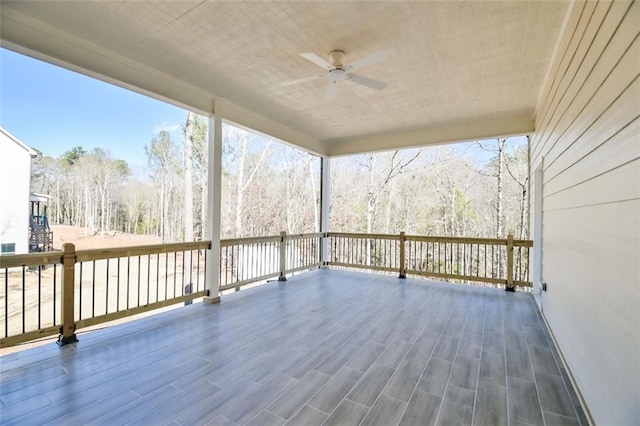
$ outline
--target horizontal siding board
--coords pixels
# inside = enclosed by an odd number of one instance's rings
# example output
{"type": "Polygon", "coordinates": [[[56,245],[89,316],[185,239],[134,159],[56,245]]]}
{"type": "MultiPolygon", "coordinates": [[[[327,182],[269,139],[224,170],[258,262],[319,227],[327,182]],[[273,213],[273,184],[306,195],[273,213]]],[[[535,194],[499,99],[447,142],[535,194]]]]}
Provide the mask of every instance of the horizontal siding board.
{"type": "Polygon", "coordinates": [[[553,119],[541,122],[537,126],[539,133],[533,155],[537,156],[543,152],[545,156],[557,141],[557,133],[563,133],[576,117],[576,109],[580,111],[599,88],[607,75],[611,70],[611,64],[616,64],[624,54],[638,33],[638,28],[628,21],[619,24],[620,19],[627,13],[633,14],[634,10],[629,10],[629,5],[616,3],[611,8],[606,16],[605,22],[600,25],[594,20],[590,29],[593,33],[592,37],[597,36],[586,52],[586,56],[580,62],[581,66],[571,78],[572,85],[568,86],[566,91],[555,105],[553,119]],[[604,49],[610,45],[613,49],[604,49]]]}
{"type": "Polygon", "coordinates": [[[545,194],[551,195],[580,184],[592,178],[605,173],[640,157],[640,142],[638,138],[640,134],[640,118],[636,118],[610,139],[599,145],[580,160],[575,162],[553,179],[545,184],[545,194]]]}
{"type": "MultiPolygon", "coordinates": [[[[620,61],[638,33],[638,28],[633,27],[630,23],[619,26],[612,16],[619,18],[627,12],[628,7],[612,7],[605,23],[593,30],[598,38],[591,44],[579,66],[571,78],[571,82],[562,98],[555,107],[555,117],[545,127],[546,140],[543,136],[544,153],[553,150],[557,140],[556,134],[561,134],[573,125],[573,121],[580,119],[579,115],[595,95],[605,93],[601,86],[610,80],[609,75],[612,71],[612,64],[616,64],[620,61]],[[606,49],[610,44],[613,48],[606,49]]],[[[616,94],[620,92],[614,89],[612,93],[616,94]]],[[[631,71],[631,75],[636,73],[631,71]]],[[[598,25],[594,22],[593,26],[598,25]]]]}
{"type": "Polygon", "coordinates": [[[640,41],[638,37],[638,30],[636,28],[632,44],[624,46],[624,50],[619,55],[603,55],[600,61],[579,93],[575,96],[574,101],[559,124],[554,131],[554,137],[559,137],[563,144],[557,141],[552,144],[546,153],[552,160],[545,165],[545,170],[550,167],[567,147],[571,146],[583,133],[596,124],[596,119],[607,111],[620,95],[626,91],[635,96],[636,103],[632,105],[627,114],[627,119],[621,119],[622,123],[627,124],[637,113],[637,107],[638,89],[634,87],[627,90],[628,86],[636,79],[640,73],[638,66],[638,56],[632,52],[637,52],[640,41]]]}
{"type": "MultiPolygon", "coordinates": [[[[604,2],[591,2],[586,7],[579,25],[576,30],[580,35],[579,39],[576,34],[575,39],[580,41],[573,53],[571,62],[567,62],[564,78],[560,80],[552,102],[544,118],[541,122],[543,128],[552,130],[555,126],[553,122],[558,120],[561,116],[561,112],[566,108],[567,103],[572,102],[573,98],[568,95],[576,92],[570,88],[575,84],[580,84],[584,79],[584,75],[581,75],[580,71],[586,69],[584,63],[587,58],[587,54],[599,30],[599,23],[608,10],[610,3],[604,2]]],[[[540,145],[540,149],[544,150],[548,149],[546,146],[548,139],[543,139],[544,143],[540,145]]]]}
{"type": "Polygon", "coordinates": [[[549,196],[545,195],[544,200],[545,211],[548,211],[600,204],[621,202],[627,200],[640,199],[640,160],[635,160],[611,171],[589,180],[581,184],[549,196]]]}
{"type": "Polygon", "coordinates": [[[568,46],[572,39],[566,35],[573,34],[581,15],[579,12],[584,8],[585,4],[584,0],[577,0],[571,2],[567,10],[553,53],[534,111],[534,121],[539,122],[542,120],[543,114],[548,103],[550,103],[552,98],[551,94],[555,84],[560,76],[561,63],[568,51],[568,46]]]}
{"type": "MultiPolygon", "coordinates": [[[[581,118],[580,123],[576,125],[566,134],[567,138],[561,143],[565,146],[563,152],[553,151],[546,155],[548,159],[545,163],[545,184],[556,178],[559,174],[583,158],[600,145],[613,138],[617,133],[631,122],[637,119],[639,111],[636,107],[638,103],[638,98],[640,91],[640,79],[637,74],[632,83],[623,91],[619,90],[617,94],[611,93],[607,96],[598,97],[596,102],[591,103],[592,108],[587,108],[581,118]],[[607,98],[618,96],[613,102],[605,107],[606,103],[611,101],[607,98]],[[600,109],[606,108],[601,114],[600,109]]],[[[545,193],[549,190],[545,186],[545,193]]],[[[560,142],[556,146],[560,147],[560,142]]]]}
{"type": "MultiPolygon", "coordinates": [[[[574,52],[583,35],[592,13],[595,6],[593,2],[589,2],[577,1],[574,12],[577,17],[571,21],[571,25],[567,27],[567,41],[556,69],[554,73],[553,81],[550,88],[543,101],[543,106],[540,110],[540,114],[536,116],[536,137],[542,136],[539,130],[547,127],[548,122],[552,117],[553,112],[559,98],[562,94],[559,90],[565,79],[571,62],[575,59],[574,52]]],[[[540,150],[544,150],[544,145],[538,143],[533,148],[532,154],[535,158],[540,150]]]]}

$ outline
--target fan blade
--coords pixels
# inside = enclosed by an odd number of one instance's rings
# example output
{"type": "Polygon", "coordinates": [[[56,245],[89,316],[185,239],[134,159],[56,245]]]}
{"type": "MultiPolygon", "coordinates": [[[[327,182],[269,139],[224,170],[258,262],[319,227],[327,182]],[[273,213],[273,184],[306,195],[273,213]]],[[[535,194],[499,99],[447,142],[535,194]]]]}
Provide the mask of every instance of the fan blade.
{"type": "Polygon", "coordinates": [[[286,81],[281,83],[282,86],[286,87],[318,79],[325,77],[326,77],[326,74],[319,74],[313,76],[294,80],[286,81]]]}
{"type": "Polygon", "coordinates": [[[388,55],[387,52],[377,51],[348,65],[346,68],[347,70],[352,71],[360,69],[365,67],[370,66],[387,59],[388,55]]]}
{"type": "Polygon", "coordinates": [[[346,75],[347,79],[356,83],[376,90],[380,90],[384,89],[387,85],[387,83],[365,77],[357,74],[350,73],[346,75]]]}
{"type": "Polygon", "coordinates": [[[327,85],[325,94],[324,99],[326,101],[330,101],[335,99],[336,98],[338,89],[338,85],[337,81],[330,80],[327,85]]]}
{"type": "Polygon", "coordinates": [[[334,68],[331,64],[317,55],[313,53],[301,53],[300,56],[321,67],[330,70],[334,68]]]}

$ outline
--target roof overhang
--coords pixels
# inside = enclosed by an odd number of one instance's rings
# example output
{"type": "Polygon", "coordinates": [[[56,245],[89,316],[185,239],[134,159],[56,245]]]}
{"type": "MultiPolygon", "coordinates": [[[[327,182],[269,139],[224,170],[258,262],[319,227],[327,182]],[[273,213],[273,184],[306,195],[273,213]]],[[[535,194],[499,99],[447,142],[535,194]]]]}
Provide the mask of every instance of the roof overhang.
{"type": "Polygon", "coordinates": [[[30,156],[30,157],[34,158],[37,156],[37,152],[32,148],[27,145],[18,138],[2,127],[0,127],[0,133],[4,134],[6,138],[12,141],[26,151],[30,156]]]}

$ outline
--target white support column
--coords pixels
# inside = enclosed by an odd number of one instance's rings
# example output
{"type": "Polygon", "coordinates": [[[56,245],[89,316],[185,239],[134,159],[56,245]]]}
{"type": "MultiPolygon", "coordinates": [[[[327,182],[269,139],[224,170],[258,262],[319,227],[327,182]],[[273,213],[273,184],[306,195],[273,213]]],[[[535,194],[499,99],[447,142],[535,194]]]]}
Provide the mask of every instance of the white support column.
{"type": "MultiPolygon", "coordinates": [[[[320,221],[320,231],[325,233],[330,231],[330,216],[331,194],[331,180],[330,157],[321,157],[321,180],[320,221]]],[[[329,243],[328,238],[324,238],[322,248],[322,261],[325,262],[329,261],[330,252],[329,251],[329,243]]]]}
{"type": "Polygon", "coordinates": [[[205,303],[216,303],[220,301],[219,290],[220,252],[221,220],[221,187],[222,165],[221,157],[222,153],[222,121],[220,115],[209,116],[209,131],[208,136],[209,140],[208,165],[207,224],[207,239],[211,240],[211,249],[207,258],[207,288],[209,291],[209,296],[204,298],[205,303]]]}

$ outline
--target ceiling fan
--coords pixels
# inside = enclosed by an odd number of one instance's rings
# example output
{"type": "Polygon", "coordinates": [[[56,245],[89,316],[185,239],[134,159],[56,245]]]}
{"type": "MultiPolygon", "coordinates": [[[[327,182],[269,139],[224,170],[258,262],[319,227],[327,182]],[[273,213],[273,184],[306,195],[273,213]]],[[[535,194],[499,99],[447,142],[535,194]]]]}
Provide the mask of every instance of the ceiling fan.
{"type": "Polygon", "coordinates": [[[352,72],[377,63],[386,59],[388,55],[384,52],[375,52],[348,65],[343,64],[343,60],[346,55],[344,51],[339,50],[335,50],[329,53],[329,62],[312,53],[301,53],[300,56],[321,67],[327,70],[328,72],[300,79],[283,82],[282,86],[290,86],[326,77],[328,80],[324,98],[326,100],[332,100],[336,98],[339,81],[347,80],[377,90],[383,90],[388,84],[352,72]]]}

